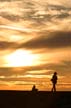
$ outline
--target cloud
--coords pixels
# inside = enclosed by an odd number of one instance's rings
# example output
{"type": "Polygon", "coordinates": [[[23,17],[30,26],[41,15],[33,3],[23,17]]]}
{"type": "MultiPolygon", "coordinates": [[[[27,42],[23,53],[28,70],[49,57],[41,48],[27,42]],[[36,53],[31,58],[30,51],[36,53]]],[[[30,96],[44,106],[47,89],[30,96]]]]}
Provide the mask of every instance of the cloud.
{"type": "MultiPolygon", "coordinates": [[[[14,28],[18,29],[18,30],[23,32],[25,27],[29,29],[25,29],[25,31],[30,32],[32,32],[44,30],[60,30],[64,29],[63,26],[63,24],[65,28],[66,23],[67,21],[67,25],[66,28],[69,24],[70,26],[71,18],[71,12],[70,14],[71,8],[69,7],[62,4],[64,3],[59,3],[59,1],[57,5],[55,2],[55,4],[50,1],[52,0],[45,1],[45,0],[41,2],[39,0],[35,1],[35,0],[34,1],[30,0],[29,2],[29,0],[25,1],[26,0],[19,0],[21,1],[17,0],[15,1],[13,0],[9,2],[5,0],[5,4],[4,2],[1,2],[0,7],[0,23],[1,25],[5,25],[14,28]],[[68,21],[69,19],[69,23],[68,21]]],[[[69,27],[70,28],[71,30],[71,27],[69,27]]],[[[67,27],[66,29],[68,29],[67,27]]]]}
{"type": "Polygon", "coordinates": [[[63,62],[65,66],[64,72],[65,71],[66,72],[67,70],[69,76],[71,73],[71,57],[68,58],[70,59],[66,61],[65,59],[63,62]]]}
{"type": "Polygon", "coordinates": [[[71,45],[71,32],[64,32],[60,31],[62,32],[52,32],[48,34],[46,31],[43,35],[41,33],[41,36],[39,36],[25,43],[23,43],[19,46],[22,48],[31,49],[35,49],[33,50],[38,49],[45,48],[49,49],[47,48],[51,49],[58,48],[70,47],[71,45]]]}
{"type": "Polygon", "coordinates": [[[4,76],[7,77],[11,76],[12,79],[15,75],[16,78],[18,78],[18,76],[20,76],[22,76],[20,77],[27,75],[34,75],[35,78],[35,75],[47,75],[51,74],[55,71],[57,71],[59,75],[70,75],[71,66],[71,62],[65,61],[66,60],[62,61],[61,62],[56,64],[57,63],[50,63],[40,64],[42,65],[39,64],[38,66],[34,66],[20,67],[10,68],[12,67],[3,67],[1,68],[0,66],[0,76],[4,76]]]}
{"type": "Polygon", "coordinates": [[[0,2],[3,2],[8,1],[8,2],[12,0],[0,0],[0,2]]]}
{"type": "Polygon", "coordinates": [[[32,74],[36,72],[34,71],[39,71],[35,74],[39,75],[39,74],[40,70],[41,72],[40,74],[43,75],[47,75],[51,74],[55,71],[57,71],[59,75],[67,76],[65,75],[69,76],[70,74],[71,68],[71,64],[69,64],[66,60],[65,62],[61,61],[62,62],[55,64],[57,63],[47,63],[37,66],[31,68],[33,69],[29,71],[29,74],[32,70],[33,73],[30,74],[32,74]],[[46,72],[42,73],[44,70],[46,72]],[[46,68],[46,71],[45,70],[46,68]],[[49,72],[49,70],[50,70],[50,71],[49,72]]]}
{"type": "Polygon", "coordinates": [[[16,68],[10,67],[0,67],[0,76],[6,76],[4,77],[8,76],[6,77],[11,76],[16,75],[14,76],[18,75],[22,75],[23,73],[23,76],[26,72],[28,68],[27,69],[25,68],[24,70],[24,67],[14,67],[16,68]]]}
{"type": "MultiPolygon", "coordinates": [[[[49,81],[48,80],[52,75],[54,71],[58,71],[57,72],[60,80],[61,76],[62,78],[61,82],[62,80],[64,83],[63,78],[65,78],[65,76],[66,76],[70,76],[71,66],[70,67],[71,63],[70,61],[60,61],[62,62],[55,64],[57,63],[47,63],[40,65],[40,64],[37,66],[22,67],[18,68],[20,67],[15,68],[11,68],[5,67],[1,68],[0,66],[0,81],[4,81],[2,82],[6,81],[10,82],[8,81],[15,81],[13,82],[20,81],[28,81],[26,82],[30,81],[28,82],[32,81],[36,81],[36,79],[38,83],[41,78],[42,83],[43,82],[49,81]]],[[[65,82],[66,81],[68,81],[71,79],[68,79],[69,77],[68,78],[66,77],[65,82]]]]}
{"type": "Polygon", "coordinates": [[[63,14],[55,15],[55,17],[59,19],[63,19],[64,17],[64,19],[70,16],[68,13],[61,13],[63,14]]]}
{"type": "Polygon", "coordinates": [[[16,42],[12,42],[0,41],[0,50],[4,50],[11,49],[16,49],[16,48],[18,44],[16,42]]]}
{"type": "Polygon", "coordinates": [[[71,8],[69,7],[67,7],[63,5],[58,4],[60,5],[53,4],[49,4],[49,8],[51,8],[53,10],[60,10],[58,11],[65,10],[71,10],[71,8]]]}
{"type": "Polygon", "coordinates": [[[70,7],[66,7],[66,6],[60,4],[56,5],[55,5],[51,3],[51,5],[49,2],[45,2],[45,0],[43,5],[42,3],[44,2],[37,1],[33,0],[35,1],[23,1],[25,0],[18,1],[14,1],[12,0],[11,2],[7,2],[7,3],[0,6],[1,7],[0,10],[0,15],[7,19],[12,21],[16,21],[18,22],[20,20],[28,20],[32,21],[32,22],[37,24],[37,22],[40,26],[40,23],[43,24],[45,23],[43,22],[50,21],[50,23],[53,18],[59,19],[63,18],[64,19],[68,17],[70,15],[68,14],[71,9],[70,7]]]}
{"type": "Polygon", "coordinates": [[[11,21],[16,21],[14,22],[19,21],[20,18],[23,18],[18,15],[15,15],[4,12],[2,12],[1,11],[0,16],[3,16],[1,17],[11,21]]]}

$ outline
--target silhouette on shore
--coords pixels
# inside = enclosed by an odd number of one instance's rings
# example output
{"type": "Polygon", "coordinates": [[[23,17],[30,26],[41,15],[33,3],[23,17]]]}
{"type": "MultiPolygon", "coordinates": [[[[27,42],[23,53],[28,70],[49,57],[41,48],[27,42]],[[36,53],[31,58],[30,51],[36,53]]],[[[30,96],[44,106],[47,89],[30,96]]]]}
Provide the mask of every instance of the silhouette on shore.
{"type": "Polygon", "coordinates": [[[35,92],[38,91],[38,90],[35,85],[33,85],[32,90],[33,91],[35,92]]]}
{"type": "Polygon", "coordinates": [[[56,92],[56,88],[57,80],[58,79],[57,76],[57,72],[54,72],[54,73],[51,80],[52,82],[52,90],[50,90],[56,92]]]}

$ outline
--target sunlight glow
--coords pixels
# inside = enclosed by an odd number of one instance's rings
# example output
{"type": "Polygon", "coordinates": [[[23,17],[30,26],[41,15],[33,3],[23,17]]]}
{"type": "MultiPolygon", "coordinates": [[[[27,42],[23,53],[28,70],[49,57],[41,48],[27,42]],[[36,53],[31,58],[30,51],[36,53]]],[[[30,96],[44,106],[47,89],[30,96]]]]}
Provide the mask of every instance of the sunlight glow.
{"type": "Polygon", "coordinates": [[[23,39],[22,36],[18,35],[13,35],[9,36],[10,39],[8,40],[15,42],[21,41],[23,39]]]}
{"type": "MultiPolygon", "coordinates": [[[[23,26],[23,27],[21,26],[21,27],[17,27],[18,25],[16,24],[16,26],[13,26],[13,25],[0,25],[0,28],[3,28],[3,29],[11,29],[11,30],[21,31],[21,32],[24,32],[25,31],[25,32],[31,33],[31,32],[34,32],[35,31],[36,32],[37,30],[34,29],[31,29],[23,26]]],[[[20,26],[20,25],[19,26],[20,26]]]]}
{"type": "Polygon", "coordinates": [[[28,66],[36,65],[36,62],[38,58],[38,56],[33,54],[29,51],[23,50],[16,50],[16,51],[12,53],[7,56],[6,57],[7,64],[5,65],[8,67],[15,67],[28,66]]]}

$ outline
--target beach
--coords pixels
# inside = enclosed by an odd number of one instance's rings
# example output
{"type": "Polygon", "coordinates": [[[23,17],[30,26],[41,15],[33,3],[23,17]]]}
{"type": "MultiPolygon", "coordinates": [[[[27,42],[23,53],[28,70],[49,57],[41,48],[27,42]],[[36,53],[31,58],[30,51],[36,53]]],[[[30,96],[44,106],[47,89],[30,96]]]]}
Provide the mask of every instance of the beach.
{"type": "Polygon", "coordinates": [[[1,90],[0,93],[0,107],[3,108],[71,108],[71,92],[63,91],[52,92],[48,91],[18,91],[14,90],[16,91],[12,90],[1,90]]]}

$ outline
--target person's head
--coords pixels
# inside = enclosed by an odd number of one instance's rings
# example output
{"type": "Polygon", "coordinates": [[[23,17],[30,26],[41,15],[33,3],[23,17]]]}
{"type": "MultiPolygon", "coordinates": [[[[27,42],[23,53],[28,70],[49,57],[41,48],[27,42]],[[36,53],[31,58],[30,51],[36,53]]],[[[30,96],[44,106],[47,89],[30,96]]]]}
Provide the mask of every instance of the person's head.
{"type": "Polygon", "coordinates": [[[57,75],[57,72],[54,72],[54,75],[57,75]]]}

